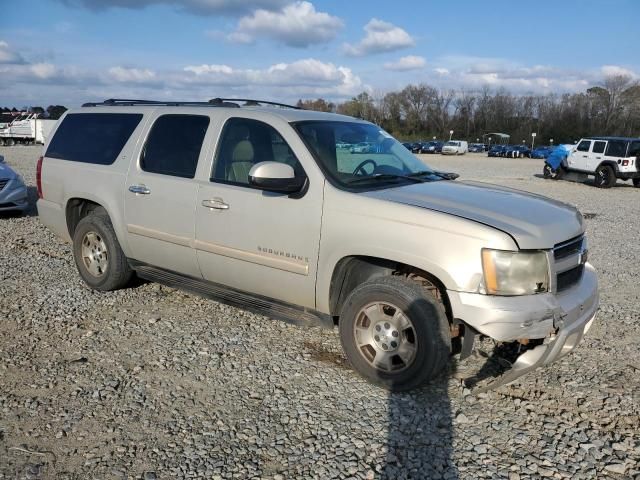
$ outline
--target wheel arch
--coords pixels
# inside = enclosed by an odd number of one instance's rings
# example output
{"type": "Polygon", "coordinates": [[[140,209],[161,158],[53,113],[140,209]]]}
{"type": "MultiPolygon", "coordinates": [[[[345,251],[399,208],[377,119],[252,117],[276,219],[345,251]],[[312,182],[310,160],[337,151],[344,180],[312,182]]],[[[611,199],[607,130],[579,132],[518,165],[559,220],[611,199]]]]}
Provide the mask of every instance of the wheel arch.
{"type": "Polygon", "coordinates": [[[380,277],[396,275],[406,277],[419,283],[441,301],[446,311],[449,322],[453,321],[452,311],[445,285],[436,275],[414,266],[394,260],[379,257],[356,255],[342,257],[333,268],[329,289],[329,303],[330,313],[337,323],[342,306],[349,295],[357,286],[367,281],[380,277]]]}
{"type": "Polygon", "coordinates": [[[122,219],[123,221],[122,213],[115,212],[110,208],[108,203],[103,201],[88,194],[79,194],[75,195],[71,195],[64,204],[66,226],[68,231],[69,236],[72,240],[76,228],[81,219],[85,217],[98,208],[102,208],[108,215],[117,237],[119,244],[127,256],[129,251],[126,234],[126,230],[122,230],[123,226],[122,219]]]}

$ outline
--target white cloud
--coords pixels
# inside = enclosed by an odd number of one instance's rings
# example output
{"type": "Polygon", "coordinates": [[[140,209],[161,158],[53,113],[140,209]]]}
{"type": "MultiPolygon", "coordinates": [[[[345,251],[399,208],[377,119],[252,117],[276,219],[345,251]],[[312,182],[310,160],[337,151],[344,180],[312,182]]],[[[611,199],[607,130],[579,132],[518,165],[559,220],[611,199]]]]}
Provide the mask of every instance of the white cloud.
{"type": "Polygon", "coordinates": [[[446,68],[441,68],[441,67],[439,68],[435,68],[434,70],[438,75],[443,76],[449,75],[450,71],[446,68]]]}
{"type": "Polygon", "coordinates": [[[194,14],[215,15],[241,15],[259,9],[263,9],[272,10],[280,8],[288,3],[288,0],[57,0],[68,5],[85,8],[98,11],[114,8],[133,9],[142,9],[150,6],[159,5],[167,5],[172,6],[179,10],[183,10],[194,14]]]}
{"type": "Polygon", "coordinates": [[[21,55],[10,48],[9,44],[5,41],[0,40],[0,64],[23,64],[26,62],[21,55]]]}
{"type": "Polygon", "coordinates": [[[617,76],[621,75],[628,76],[632,78],[636,78],[637,74],[631,70],[627,68],[615,65],[605,65],[601,67],[602,74],[605,76],[617,76]]]}
{"type": "Polygon", "coordinates": [[[284,7],[279,11],[271,11],[264,9],[256,10],[251,14],[240,19],[237,29],[228,38],[232,41],[247,43],[259,36],[270,37],[283,44],[294,47],[307,47],[313,44],[328,42],[334,38],[339,30],[343,28],[343,21],[339,18],[316,10],[312,3],[305,1],[298,1],[284,7]]]}
{"type": "Polygon", "coordinates": [[[355,75],[349,68],[319,61],[315,59],[309,58],[290,63],[278,63],[264,69],[237,69],[227,65],[208,64],[188,66],[183,69],[186,75],[174,78],[174,82],[183,82],[194,85],[225,86],[232,86],[239,88],[262,86],[294,88],[298,92],[307,92],[317,94],[323,92],[338,95],[352,95],[360,92],[364,87],[359,77],[355,75]]]}
{"type": "Polygon", "coordinates": [[[135,83],[145,83],[156,79],[156,73],[149,69],[127,68],[119,66],[109,68],[108,72],[112,79],[118,82],[128,83],[126,82],[135,83]]]}
{"type": "Polygon", "coordinates": [[[343,49],[344,53],[350,56],[361,56],[378,53],[393,51],[414,46],[416,41],[403,29],[388,22],[373,18],[365,25],[364,29],[366,33],[365,37],[356,44],[344,44],[343,49]]]}
{"type": "Polygon", "coordinates": [[[397,71],[406,71],[419,69],[423,68],[426,64],[426,60],[420,56],[410,55],[402,57],[396,62],[389,62],[384,64],[384,68],[388,70],[397,71]]]}

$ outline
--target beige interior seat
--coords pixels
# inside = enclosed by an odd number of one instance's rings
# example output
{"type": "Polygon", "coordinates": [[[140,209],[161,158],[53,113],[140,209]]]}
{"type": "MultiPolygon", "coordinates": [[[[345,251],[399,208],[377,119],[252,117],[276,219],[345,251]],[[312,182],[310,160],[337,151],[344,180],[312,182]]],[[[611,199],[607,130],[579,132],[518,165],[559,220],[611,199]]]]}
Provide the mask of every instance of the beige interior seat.
{"type": "Polygon", "coordinates": [[[228,181],[240,183],[248,183],[249,172],[255,163],[254,154],[254,149],[252,143],[248,140],[241,140],[235,146],[232,153],[231,160],[227,166],[226,178],[228,181]]]}

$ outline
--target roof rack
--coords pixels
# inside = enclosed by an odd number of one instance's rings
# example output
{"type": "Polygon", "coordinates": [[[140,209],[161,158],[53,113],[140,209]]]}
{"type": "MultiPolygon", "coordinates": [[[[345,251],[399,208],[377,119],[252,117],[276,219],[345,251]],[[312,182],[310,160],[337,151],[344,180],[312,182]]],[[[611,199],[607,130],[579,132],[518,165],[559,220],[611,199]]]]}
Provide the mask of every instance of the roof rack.
{"type": "Polygon", "coordinates": [[[108,99],[102,102],[92,102],[84,103],[81,107],[112,106],[203,106],[223,107],[240,108],[241,105],[235,102],[245,102],[242,107],[268,105],[286,108],[296,109],[300,110],[301,107],[275,102],[251,99],[223,98],[214,98],[206,102],[165,101],[130,99],[108,99]]]}

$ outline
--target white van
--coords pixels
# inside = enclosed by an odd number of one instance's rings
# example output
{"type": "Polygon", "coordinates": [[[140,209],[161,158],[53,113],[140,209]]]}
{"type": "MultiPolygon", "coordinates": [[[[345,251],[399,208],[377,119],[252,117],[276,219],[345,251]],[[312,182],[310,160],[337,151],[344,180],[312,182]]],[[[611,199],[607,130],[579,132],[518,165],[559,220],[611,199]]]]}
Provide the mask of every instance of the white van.
{"type": "Polygon", "coordinates": [[[459,155],[464,154],[468,152],[468,145],[467,141],[453,140],[445,143],[442,149],[442,154],[448,154],[459,155]]]}

